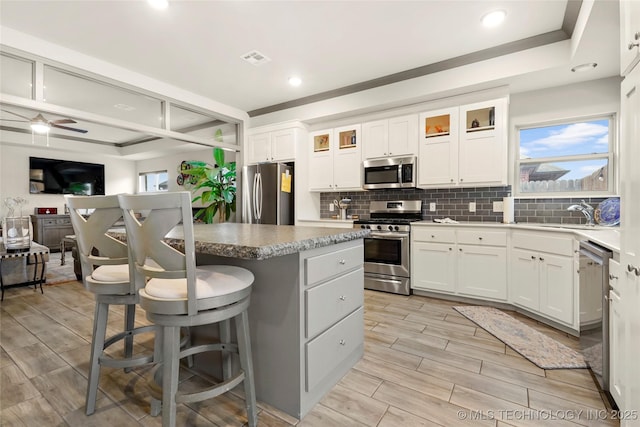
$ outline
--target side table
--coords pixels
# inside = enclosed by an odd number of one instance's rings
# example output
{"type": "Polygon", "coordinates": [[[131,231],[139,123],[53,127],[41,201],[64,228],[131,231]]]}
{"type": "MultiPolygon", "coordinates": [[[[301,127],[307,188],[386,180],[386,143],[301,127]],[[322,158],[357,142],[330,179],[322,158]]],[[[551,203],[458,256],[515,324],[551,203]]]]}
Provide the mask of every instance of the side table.
{"type": "Polygon", "coordinates": [[[2,301],[4,297],[5,288],[34,285],[34,290],[37,289],[38,283],[40,286],[41,293],[43,293],[42,285],[45,279],[46,266],[45,255],[49,255],[49,251],[48,247],[32,242],[29,251],[15,252],[8,252],[5,247],[4,244],[0,243],[0,282],[1,294],[0,301],[2,301]],[[33,279],[25,282],[5,286],[2,276],[2,264],[4,260],[19,258],[23,258],[25,257],[33,257],[35,262],[34,269],[33,279]],[[41,265],[40,273],[38,276],[38,265],[41,265]]]}

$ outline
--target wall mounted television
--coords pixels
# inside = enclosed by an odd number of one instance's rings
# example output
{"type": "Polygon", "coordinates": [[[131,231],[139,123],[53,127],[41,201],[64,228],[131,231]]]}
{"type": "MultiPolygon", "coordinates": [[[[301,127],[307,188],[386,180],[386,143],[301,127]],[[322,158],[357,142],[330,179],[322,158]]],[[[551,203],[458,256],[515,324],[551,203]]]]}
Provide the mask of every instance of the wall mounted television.
{"type": "Polygon", "coordinates": [[[64,194],[87,195],[105,195],[105,180],[104,165],[100,164],[88,163],[65,160],[29,157],[29,179],[30,187],[29,192],[33,194],[64,194]]]}

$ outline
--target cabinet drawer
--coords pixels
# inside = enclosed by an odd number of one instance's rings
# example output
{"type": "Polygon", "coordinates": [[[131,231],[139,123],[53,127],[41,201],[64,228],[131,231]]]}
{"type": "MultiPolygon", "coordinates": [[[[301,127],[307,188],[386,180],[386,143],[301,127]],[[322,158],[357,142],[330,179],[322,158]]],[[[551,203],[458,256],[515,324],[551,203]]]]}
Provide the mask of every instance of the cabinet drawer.
{"type": "Polygon", "coordinates": [[[507,235],[506,231],[473,230],[458,230],[457,242],[463,244],[497,246],[506,246],[507,239],[507,235]]]}
{"type": "Polygon", "coordinates": [[[309,258],[305,260],[306,269],[306,283],[308,286],[339,275],[350,270],[363,266],[364,260],[364,250],[362,245],[359,246],[341,250],[334,252],[309,258]]]}
{"type": "Polygon", "coordinates": [[[41,222],[46,226],[55,225],[57,224],[57,220],[55,219],[45,219],[41,222]]]}
{"type": "Polygon", "coordinates": [[[513,247],[545,252],[568,256],[573,256],[574,239],[570,237],[553,236],[554,233],[539,234],[518,232],[513,234],[512,239],[512,245],[513,247]]]}
{"type": "Polygon", "coordinates": [[[56,225],[71,225],[71,223],[70,218],[58,218],[60,219],[56,219],[56,225]]]}
{"type": "Polygon", "coordinates": [[[353,313],[316,338],[306,344],[306,391],[308,392],[312,390],[326,377],[339,366],[356,350],[363,347],[364,335],[363,309],[362,307],[353,313]]]}
{"type": "Polygon", "coordinates": [[[613,259],[609,259],[609,284],[616,292],[620,293],[620,284],[622,272],[619,262],[613,259]]]}
{"type": "Polygon", "coordinates": [[[455,243],[455,229],[441,229],[436,226],[431,227],[412,227],[411,232],[414,240],[417,241],[431,242],[448,243],[455,243]]]}
{"type": "Polygon", "coordinates": [[[341,319],[354,310],[363,305],[364,287],[364,270],[361,268],[354,271],[305,291],[306,315],[306,338],[313,337],[341,319]]]}

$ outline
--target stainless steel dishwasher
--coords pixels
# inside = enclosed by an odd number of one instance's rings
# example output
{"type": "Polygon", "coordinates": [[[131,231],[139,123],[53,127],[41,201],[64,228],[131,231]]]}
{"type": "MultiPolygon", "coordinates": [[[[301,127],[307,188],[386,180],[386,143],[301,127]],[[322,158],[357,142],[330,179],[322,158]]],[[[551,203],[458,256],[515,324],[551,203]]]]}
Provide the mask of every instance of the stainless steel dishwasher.
{"type": "Polygon", "coordinates": [[[580,246],[579,269],[580,291],[580,345],[584,356],[599,385],[612,407],[616,407],[609,391],[609,305],[608,301],[609,289],[609,260],[612,256],[611,251],[589,241],[581,241],[580,246]]]}

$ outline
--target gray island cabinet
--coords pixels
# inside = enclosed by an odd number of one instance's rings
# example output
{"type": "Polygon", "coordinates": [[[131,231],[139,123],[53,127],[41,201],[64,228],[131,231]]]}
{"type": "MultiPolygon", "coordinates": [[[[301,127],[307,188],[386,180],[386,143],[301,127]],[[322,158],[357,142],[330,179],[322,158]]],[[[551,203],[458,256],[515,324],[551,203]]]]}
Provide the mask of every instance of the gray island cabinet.
{"type": "MultiPolygon", "coordinates": [[[[221,224],[195,224],[197,264],[230,264],[244,267],[253,272],[255,276],[249,313],[257,399],[297,418],[302,418],[349,370],[363,356],[364,342],[363,305],[364,294],[363,271],[363,239],[369,232],[365,230],[225,223],[221,224]]],[[[207,359],[202,358],[195,361],[195,369],[217,376],[218,368],[207,359]]],[[[166,237],[172,246],[180,247],[183,241],[179,226],[166,237]]],[[[195,339],[218,333],[210,328],[199,327],[194,332],[195,339]]]]}

